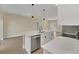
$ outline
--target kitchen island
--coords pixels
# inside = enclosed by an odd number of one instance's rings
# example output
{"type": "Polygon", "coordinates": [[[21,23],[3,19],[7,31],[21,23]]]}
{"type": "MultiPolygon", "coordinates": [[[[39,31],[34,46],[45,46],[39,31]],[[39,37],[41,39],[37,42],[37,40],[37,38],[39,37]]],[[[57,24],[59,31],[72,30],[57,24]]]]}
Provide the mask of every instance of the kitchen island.
{"type": "Polygon", "coordinates": [[[46,54],[79,54],[79,40],[75,40],[77,39],[66,37],[60,36],[58,37],[53,40],[52,40],[46,44],[42,46],[43,50],[43,53],[46,54]]]}

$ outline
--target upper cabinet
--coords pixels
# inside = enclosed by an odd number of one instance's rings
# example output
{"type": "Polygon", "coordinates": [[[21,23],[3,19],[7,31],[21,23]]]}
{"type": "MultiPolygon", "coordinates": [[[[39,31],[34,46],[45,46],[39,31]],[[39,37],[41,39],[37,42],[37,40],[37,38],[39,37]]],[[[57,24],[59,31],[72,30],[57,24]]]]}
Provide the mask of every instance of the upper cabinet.
{"type": "Polygon", "coordinates": [[[79,25],[79,5],[77,4],[61,4],[59,5],[58,6],[58,24],[63,25],[79,25]]]}

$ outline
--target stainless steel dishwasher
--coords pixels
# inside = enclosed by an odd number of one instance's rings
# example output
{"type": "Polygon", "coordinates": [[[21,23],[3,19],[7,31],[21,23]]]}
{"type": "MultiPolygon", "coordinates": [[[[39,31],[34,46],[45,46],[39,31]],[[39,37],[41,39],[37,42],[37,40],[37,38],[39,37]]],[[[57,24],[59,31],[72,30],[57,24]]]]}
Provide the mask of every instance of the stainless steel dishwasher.
{"type": "Polygon", "coordinates": [[[40,41],[41,40],[40,35],[35,35],[31,37],[31,52],[32,52],[38,49],[39,48],[41,48],[40,41]]]}

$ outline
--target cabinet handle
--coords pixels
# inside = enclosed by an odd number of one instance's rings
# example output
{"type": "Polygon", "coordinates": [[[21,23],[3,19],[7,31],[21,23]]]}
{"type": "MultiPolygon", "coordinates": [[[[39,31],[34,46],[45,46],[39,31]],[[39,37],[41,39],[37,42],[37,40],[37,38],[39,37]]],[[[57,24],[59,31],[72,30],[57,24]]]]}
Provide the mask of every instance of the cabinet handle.
{"type": "Polygon", "coordinates": [[[46,39],[46,36],[45,37],[46,39]]]}

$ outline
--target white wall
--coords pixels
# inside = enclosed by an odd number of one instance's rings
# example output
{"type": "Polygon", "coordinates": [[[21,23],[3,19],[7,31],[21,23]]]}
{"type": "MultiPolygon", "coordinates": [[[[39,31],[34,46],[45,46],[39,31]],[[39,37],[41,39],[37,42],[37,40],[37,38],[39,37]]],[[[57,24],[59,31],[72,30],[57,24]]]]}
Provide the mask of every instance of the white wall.
{"type": "Polygon", "coordinates": [[[79,25],[79,4],[62,4],[58,5],[58,23],[61,25],[79,25]]]}
{"type": "Polygon", "coordinates": [[[4,13],[4,34],[5,38],[7,36],[13,36],[22,34],[27,32],[28,31],[36,31],[36,23],[32,21],[31,17],[23,16],[16,15],[14,14],[4,13]]]}

